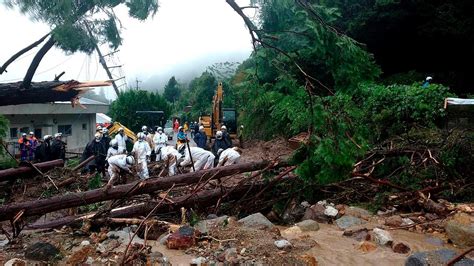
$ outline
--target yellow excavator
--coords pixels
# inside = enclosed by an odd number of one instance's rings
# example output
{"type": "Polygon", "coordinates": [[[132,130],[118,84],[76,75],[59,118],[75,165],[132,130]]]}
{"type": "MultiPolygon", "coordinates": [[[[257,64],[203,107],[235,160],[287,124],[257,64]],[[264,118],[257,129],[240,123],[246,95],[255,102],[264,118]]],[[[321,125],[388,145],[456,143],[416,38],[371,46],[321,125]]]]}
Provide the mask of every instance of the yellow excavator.
{"type": "Polygon", "coordinates": [[[224,124],[227,128],[227,132],[230,134],[231,138],[236,138],[237,134],[237,122],[236,118],[237,116],[235,108],[223,108],[223,89],[222,82],[219,82],[214,96],[212,102],[212,113],[209,115],[201,115],[199,118],[199,123],[203,125],[206,135],[210,137],[210,139],[215,137],[215,134],[224,124]]]}
{"type": "Polygon", "coordinates": [[[108,128],[109,132],[109,135],[112,136],[116,135],[118,132],[119,128],[123,128],[124,129],[124,133],[134,144],[138,139],[134,132],[129,129],[120,123],[119,122],[115,122],[108,128]]]}

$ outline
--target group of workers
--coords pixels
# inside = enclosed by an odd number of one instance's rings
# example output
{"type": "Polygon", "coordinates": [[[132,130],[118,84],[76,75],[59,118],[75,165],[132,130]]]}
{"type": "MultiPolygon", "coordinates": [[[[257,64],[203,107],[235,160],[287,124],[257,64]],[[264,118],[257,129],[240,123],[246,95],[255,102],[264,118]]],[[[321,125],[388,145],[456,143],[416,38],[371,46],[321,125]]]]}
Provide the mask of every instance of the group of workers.
{"type": "Polygon", "coordinates": [[[197,131],[194,137],[197,147],[190,147],[187,135],[182,127],[178,128],[177,144],[173,146],[168,145],[168,137],[163,131],[162,127],[156,127],[154,131],[150,132],[147,126],[143,126],[142,131],[137,134],[137,141],[133,143],[133,147],[129,153],[127,149],[127,142],[131,142],[125,133],[123,128],[119,128],[118,132],[112,140],[108,135],[108,130],[105,128],[97,130],[95,137],[86,147],[82,156],[82,162],[93,156],[85,167],[86,172],[92,172],[96,171],[106,178],[105,171],[106,167],[109,175],[108,183],[106,187],[110,188],[113,184],[117,182],[122,173],[126,172],[130,173],[133,166],[141,179],[149,179],[148,164],[152,158],[157,161],[162,161],[170,177],[178,173],[178,167],[190,167],[190,171],[195,171],[233,164],[239,162],[241,151],[238,147],[232,147],[232,141],[224,126],[217,132],[215,141],[210,151],[207,147],[207,138],[203,126],[198,126],[197,131]]]}
{"type": "Polygon", "coordinates": [[[20,153],[20,161],[41,162],[48,161],[58,159],[65,159],[66,143],[62,139],[62,133],[57,133],[53,136],[49,135],[45,135],[42,140],[36,138],[34,132],[28,132],[30,134],[22,133],[18,141],[20,153]]]}

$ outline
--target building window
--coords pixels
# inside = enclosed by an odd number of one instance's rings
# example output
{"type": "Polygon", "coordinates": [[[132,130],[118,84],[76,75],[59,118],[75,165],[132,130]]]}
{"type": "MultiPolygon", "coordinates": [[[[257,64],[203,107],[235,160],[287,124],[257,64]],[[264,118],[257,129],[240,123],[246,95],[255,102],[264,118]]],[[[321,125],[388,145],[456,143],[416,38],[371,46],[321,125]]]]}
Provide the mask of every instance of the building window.
{"type": "Polygon", "coordinates": [[[35,130],[34,128],[34,133],[36,138],[39,139],[43,137],[42,134],[42,129],[40,128],[36,128],[35,130]]]}
{"type": "Polygon", "coordinates": [[[71,135],[72,133],[72,125],[58,125],[58,132],[63,134],[64,135],[71,135]]]}
{"type": "Polygon", "coordinates": [[[29,134],[30,130],[29,127],[22,127],[24,128],[20,128],[20,133],[24,133],[29,134]]]}
{"type": "Polygon", "coordinates": [[[88,124],[84,123],[82,125],[82,130],[87,130],[87,125],[88,124]]]}
{"type": "Polygon", "coordinates": [[[18,128],[10,128],[10,138],[14,139],[18,138],[18,128]]]}

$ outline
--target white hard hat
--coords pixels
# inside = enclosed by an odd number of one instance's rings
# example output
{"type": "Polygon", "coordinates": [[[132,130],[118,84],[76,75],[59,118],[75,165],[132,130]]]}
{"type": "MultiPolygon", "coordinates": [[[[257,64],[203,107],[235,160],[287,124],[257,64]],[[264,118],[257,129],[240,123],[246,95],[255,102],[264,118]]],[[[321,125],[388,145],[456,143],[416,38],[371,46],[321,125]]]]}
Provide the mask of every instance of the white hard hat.
{"type": "Polygon", "coordinates": [[[162,127],[157,127],[159,128],[156,130],[161,131],[163,130],[162,127]]]}
{"type": "Polygon", "coordinates": [[[201,131],[204,130],[204,126],[199,126],[199,130],[201,131]]]}
{"type": "Polygon", "coordinates": [[[34,132],[29,132],[29,135],[34,135],[34,132]]]}
{"type": "Polygon", "coordinates": [[[117,130],[120,132],[120,131],[124,131],[124,129],[125,128],[121,127],[117,130]]]}
{"type": "Polygon", "coordinates": [[[116,139],[112,139],[110,143],[110,145],[114,147],[118,146],[118,141],[116,139]]]}
{"type": "Polygon", "coordinates": [[[216,138],[221,139],[223,135],[222,131],[217,131],[216,134],[216,138]]]}
{"type": "Polygon", "coordinates": [[[135,162],[135,160],[133,156],[127,156],[126,159],[126,163],[130,165],[133,165],[135,162]]]}
{"type": "Polygon", "coordinates": [[[46,135],[43,137],[43,141],[44,139],[45,141],[51,138],[51,135],[46,135]]]}
{"type": "Polygon", "coordinates": [[[144,134],[141,132],[140,131],[137,135],[138,139],[140,140],[144,140],[145,138],[145,134],[144,134]]]}
{"type": "Polygon", "coordinates": [[[102,133],[104,134],[108,133],[108,129],[105,127],[103,128],[102,129],[102,133]]]}
{"type": "Polygon", "coordinates": [[[178,129],[179,130],[183,129],[183,127],[181,126],[179,126],[178,129]]]}
{"type": "Polygon", "coordinates": [[[99,124],[96,128],[96,130],[102,130],[102,128],[99,124]]]}
{"type": "Polygon", "coordinates": [[[27,134],[26,133],[22,133],[22,136],[27,136],[27,134]]]}
{"type": "Polygon", "coordinates": [[[426,79],[426,81],[429,81],[433,79],[431,76],[428,76],[426,79]]]}
{"type": "Polygon", "coordinates": [[[142,128],[142,131],[146,131],[148,129],[147,126],[143,125],[145,126],[142,126],[141,130],[142,128]]]}
{"type": "Polygon", "coordinates": [[[61,134],[59,133],[55,133],[54,136],[55,138],[60,137],[61,137],[61,134]]]}
{"type": "Polygon", "coordinates": [[[221,125],[221,130],[226,130],[227,129],[225,125],[223,125],[222,127],[221,125]]]}

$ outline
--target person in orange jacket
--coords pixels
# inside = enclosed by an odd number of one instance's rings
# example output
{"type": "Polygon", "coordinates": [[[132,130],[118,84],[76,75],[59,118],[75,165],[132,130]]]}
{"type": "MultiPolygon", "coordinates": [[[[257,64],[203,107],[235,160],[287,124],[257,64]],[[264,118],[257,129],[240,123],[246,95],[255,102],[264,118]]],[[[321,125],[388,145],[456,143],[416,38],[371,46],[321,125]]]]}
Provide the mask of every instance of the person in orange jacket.
{"type": "Polygon", "coordinates": [[[29,156],[29,160],[32,161],[35,159],[34,157],[36,149],[39,143],[37,139],[34,134],[34,132],[29,132],[29,134],[28,138],[30,142],[30,148],[28,156],[29,156]]]}

